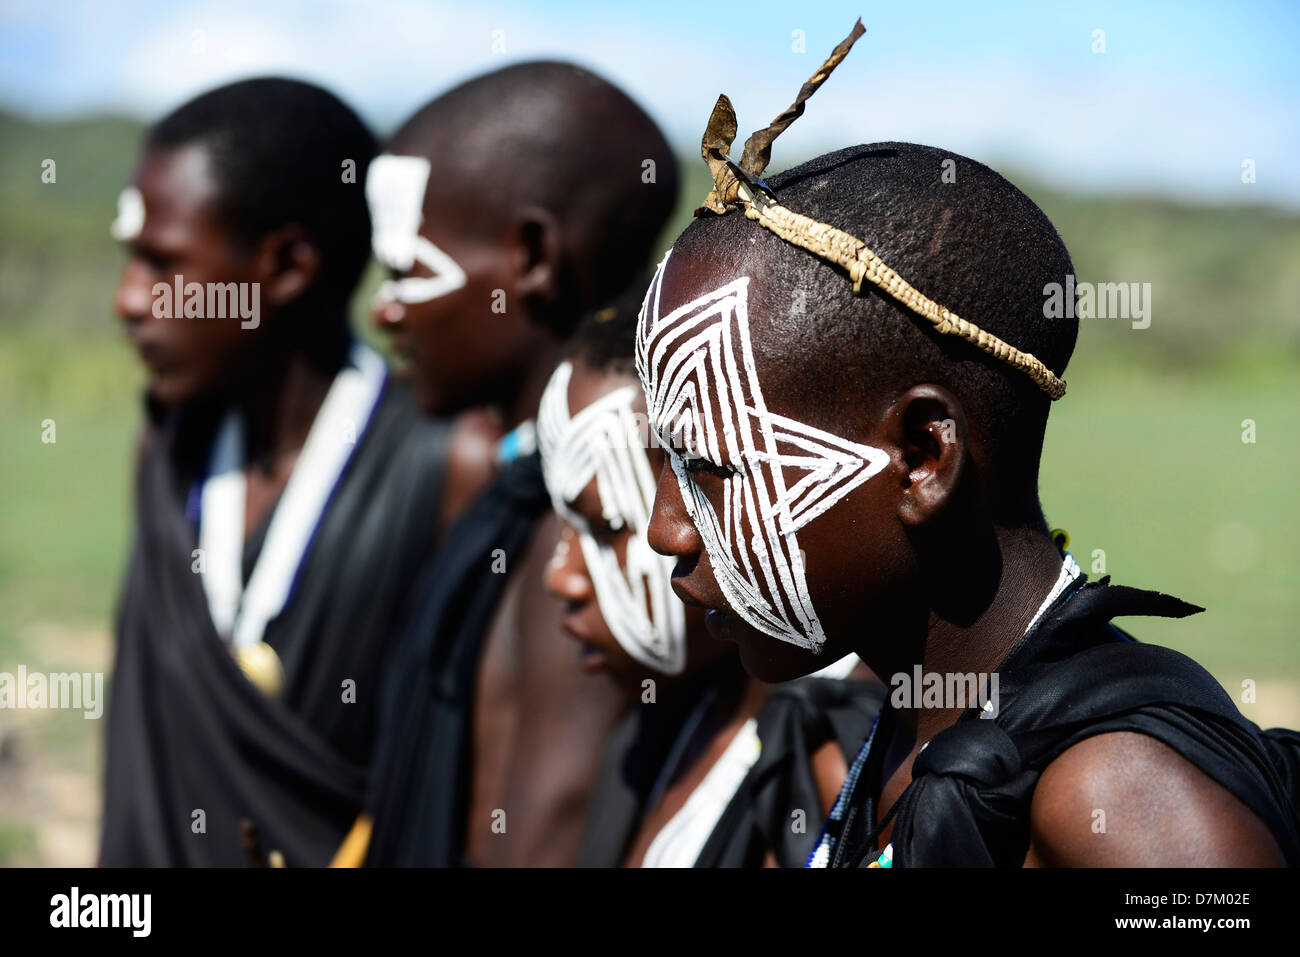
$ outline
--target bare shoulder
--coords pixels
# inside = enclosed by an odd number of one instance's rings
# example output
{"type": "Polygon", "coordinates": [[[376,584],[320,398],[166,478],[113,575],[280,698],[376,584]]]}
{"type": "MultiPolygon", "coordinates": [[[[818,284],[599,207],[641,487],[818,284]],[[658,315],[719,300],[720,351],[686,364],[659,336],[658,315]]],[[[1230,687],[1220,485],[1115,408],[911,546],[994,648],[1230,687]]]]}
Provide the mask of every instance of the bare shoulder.
{"type": "Polygon", "coordinates": [[[504,434],[504,430],[498,418],[485,409],[473,409],[458,415],[452,426],[448,442],[446,473],[439,519],[439,534],[447,530],[488,485],[495,474],[497,443],[504,434]]]}
{"type": "Polygon", "coordinates": [[[1236,797],[1171,748],[1149,736],[1131,732],[1115,732],[1090,737],[1063,752],[1041,775],[1031,805],[1031,842],[1026,866],[1171,866],[1175,867],[1284,866],[1279,846],[1263,823],[1236,797]]]}
{"type": "Polygon", "coordinates": [[[822,817],[828,816],[839,794],[848,773],[848,766],[838,741],[833,739],[823,743],[812,754],[810,760],[821,804],[822,817]]]}
{"type": "Polygon", "coordinates": [[[579,665],[574,641],[561,630],[562,606],[543,586],[543,572],[560,534],[560,520],[549,511],[538,523],[530,542],[511,572],[512,583],[519,582],[511,629],[517,634],[515,716],[505,789],[498,805],[510,814],[510,839],[497,863],[501,866],[574,866],[584,827],[592,785],[603,758],[607,739],[625,708],[624,694],[614,683],[585,673],[579,665]]]}

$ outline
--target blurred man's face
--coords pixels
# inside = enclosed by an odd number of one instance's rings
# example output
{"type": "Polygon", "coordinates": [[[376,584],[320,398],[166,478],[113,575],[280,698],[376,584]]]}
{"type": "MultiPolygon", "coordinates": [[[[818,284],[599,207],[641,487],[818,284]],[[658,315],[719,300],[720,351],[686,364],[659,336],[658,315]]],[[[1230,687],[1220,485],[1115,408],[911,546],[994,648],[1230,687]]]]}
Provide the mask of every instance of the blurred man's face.
{"type": "Polygon", "coordinates": [[[251,355],[265,336],[265,323],[246,329],[237,309],[223,318],[206,314],[208,283],[253,284],[256,280],[253,255],[240,249],[214,215],[217,187],[210,175],[206,148],[197,145],[147,151],[133,183],[140,196],[122,209],[130,221],[123,230],[114,229],[129,253],[116,293],[114,307],[124,321],[127,334],[149,372],[149,392],[158,401],[172,406],[226,390],[239,378],[251,355]],[[185,316],[184,299],[176,300],[175,289],[178,274],[183,292],[192,282],[205,288],[203,317],[185,316]],[[167,295],[155,289],[157,283],[171,288],[167,295]],[[143,221],[139,221],[139,200],[143,202],[143,221]]]}
{"type": "Polygon", "coordinates": [[[449,414],[476,405],[492,404],[503,394],[509,394],[535,357],[538,328],[530,323],[523,303],[512,299],[514,279],[520,268],[505,234],[493,237],[465,218],[471,216],[472,196],[451,197],[436,168],[424,157],[383,154],[372,163],[367,179],[367,200],[371,210],[376,258],[389,269],[389,281],[382,286],[371,314],[375,326],[388,335],[399,360],[397,375],[412,379],[420,406],[429,415],[449,414]]]}

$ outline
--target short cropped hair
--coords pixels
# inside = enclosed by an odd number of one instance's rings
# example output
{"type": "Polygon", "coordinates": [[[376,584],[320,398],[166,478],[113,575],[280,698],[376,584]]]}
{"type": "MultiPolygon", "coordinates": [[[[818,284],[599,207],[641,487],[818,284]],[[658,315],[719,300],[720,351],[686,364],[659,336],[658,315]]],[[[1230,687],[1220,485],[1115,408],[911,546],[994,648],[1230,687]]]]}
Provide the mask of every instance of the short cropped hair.
{"type": "Polygon", "coordinates": [[[318,287],[346,295],[356,286],[370,254],[371,228],[364,190],[366,171],[377,150],[376,140],[353,110],[328,91],[309,83],[283,78],[255,78],[223,86],[193,98],[156,123],[147,134],[146,149],[165,149],[200,144],[205,148],[219,191],[217,217],[237,241],[251,244],[275,228],[292,223],[302,226],[316,244],[323,258],[318,287]]]}

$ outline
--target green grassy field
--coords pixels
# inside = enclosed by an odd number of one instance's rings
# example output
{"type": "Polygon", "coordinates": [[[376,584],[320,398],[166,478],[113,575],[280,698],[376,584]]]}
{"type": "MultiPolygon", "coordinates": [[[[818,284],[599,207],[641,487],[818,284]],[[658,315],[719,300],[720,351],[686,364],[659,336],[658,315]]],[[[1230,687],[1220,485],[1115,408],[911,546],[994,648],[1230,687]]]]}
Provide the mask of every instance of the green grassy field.
{"type": "Polygon", "coordinates": [[[1050,523],[1071,533],[1071,550],[1086,572],[1106,571],[1118,582],[1165,591],[1206,607],[1206,613],[1184,620],[1144,619],[1128,623],[1139,638],[1179,649],[1205,664],[1228,688],[1239,688],[1242,679],[1300,678],[1300,648],[1294,624],[1300,616],[1300,565],[1293,544],[1300,532],[1300,512],[1295,505],[1300,423],[1295,416],[1300,379],[1293,369],[1246,378],[1228,375],[1192,380],[1134,372],[1099,371],[1095,377],[1072,376],[1070,394],[1052,414],[1041,477],[1042,500],[1050,523]],[[1242,421],[1256,422],[1255,443],[1242,442],[1242,421]]]}
{"type": "MultiPolygon", "coordinates": [[[[1042,498],[1050,522],[1070,532],[1072,552],[1090,574],[1102,548],[1107,572],[1123,583],[1163,590],[1207,607],[1206,613],[1184,620],[1129,620],[1126,625],[1143,640],[1173,646],[1202,662],[1237,697],[1246,678],[1258,683],[1262,722],[1294,721],[1300,678],[1300,648],[1292,624],[1300,618],[1300,565],[1293,543],[1300,538],[1300,511],[1294,507],[1300,423],[1295,414],[1300,377],[1295,371],[1191,378],[1107,368],[1071,376],[1070,394],[1053,413],[1043,465],[1042,498]],[[1256,422],[1256,443],[1242,443],[1242,420],[1256,422]]],[[[0,475],[0,671],[24,662],[32,670],[107,670],[110,620],[128,537],[130,448],[138,417],[133,392],[139,377],[125,348],[106,344],[96,350],[99,370],[111,369],[115,392],[89,403],[74,400],[7,405],[0,417],[4,465],[0,475]],[[41,422],[50,417],[57,423],[57,443],[41,443],[41,422]]],[[[3,769],[0,773],[0,863],[90,862],[100,725],[72,712],[20,716],[31,722],[18,737],[17,767],[42,785],[35,796],[4,798],[3,769]],[[72,802],[59,813],[74,849],[66,856],[51,856],[44,813],[72,802]],[[51,781],[64,783],[51,794],[44,786],[51,781]]],[[[0,336],[0,347],[12,357],[19,345],[0,336]]],[[[0,715],[1,738],[11,716],[0,715]]]]}
{"type": "MultiPolygon", "coordinates": [[[[1156,291],[1151,329],[1133,330],[1120,320],[1083,322],[1067,398],[1054,409],[1044,456],[1041,497],[1050,522],[1069,531],[1075,557],[1091,575],[1103,549],[1106,571],[1125,584],[1160,589],[1206,607],[1208,612],[1183,621],[1131,620],[1125,624],[1140,638],[1180,649],[1203,662],[1239,701],[1244,679],[1258,683],[1258,703],[1242,709],[1263,723],[1300,723],[1300,646],[1293,629],[1300,616],[1300,509],[1296,508],[1300,451],[1300,217],[1252,207],[1192,207],[1142,200],[1093,200],[1024,186],[1057,224],[1073,253],[1081,280],[1153,282],[1156,291]],[[1255,421],[1255,443],[1241,441],[1245,419],[1255,421]]],[[[0,114],[0,514],[0,669],[107,671],[111,660],[111,615],[128,544],[131,458],[142,377],[110,314],[110,294],[122,259],[105,235],[117,190],[129,171],[137,127],[117,120],[41,128],[0,114]],[[40,184],[40,159],[59,157],[59,184],[40,184]],[[41,442],[46,419],[54,419],[57,442],[41,442]]],[[[79,712],[0,712],[0,863],[91,863],[96,826],[100,722],[83,720],[79,712]]],[[[675,230],[706,191],[702,164],[690,161],[675,230]]]]}

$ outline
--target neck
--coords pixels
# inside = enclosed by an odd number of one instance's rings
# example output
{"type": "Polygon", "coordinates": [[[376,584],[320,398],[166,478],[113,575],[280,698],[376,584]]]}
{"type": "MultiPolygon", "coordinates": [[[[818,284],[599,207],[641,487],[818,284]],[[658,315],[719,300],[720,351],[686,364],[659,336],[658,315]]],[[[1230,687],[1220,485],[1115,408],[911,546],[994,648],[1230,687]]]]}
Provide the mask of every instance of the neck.
{"type": "Polygon", "coordinates": [[[766,701],[772,687],[750,676],[740,664],[738,656],[730,655],[720,662],[712,685],[719,690],[718,733],[726,733],[729,739],[738,728],[751,718],[755,717],[766,701]]]}
{"type": "Polygon", "coordinates": [[[769,696],[772,686],[747,676],[735,713],[732,719],[732,724],[737,726],[756,716],[769,696]]]}
{"type": "Polygon", "coordinates": [[[501,409],[507,430],[513,429],[525,421],[536,417],[542,394],[562,355],[562,344],[548,337],[531,355],[531,360],[518,381],[516,389],[502,404],[501,409]]]}
{"type": "Polygon", "coordinates": [[[244,418],[246,464],[272,472],[277,461],[296,455],[302,448],[321,405],[341,364],[315,362],[301,352],[294,352],[262,369],[236,402],[244,418]]]}
{"type": "MultiPolygon", "coordinates": [[[[892,675],[905,675],[914,695],[915,665],[920,665],[923,676],[938,675],[949,688],[948,675],[985,675],[990,688],[993,674],[1025,632],[1060,575],[1061,556],[1052,540],[1039,530],[994,528],[980,555],[954,564],[949,555],[946,577],[923,576],[937,583],[924,610],[924,641],[899,649],[896,655],[872,668],[888,685],[892,675]],[[952,567],[978,570],[965,581],[953,581],[952,567]]],[[[966,707],[946,700],[941,707],[914,707],[915,699],[909,693],[905,706],[897,709],[900,720],[913,731],[918,747],[957,720],[966,707]]],[[[922,614],[912,618],[919,625],[922,614]]]]}

